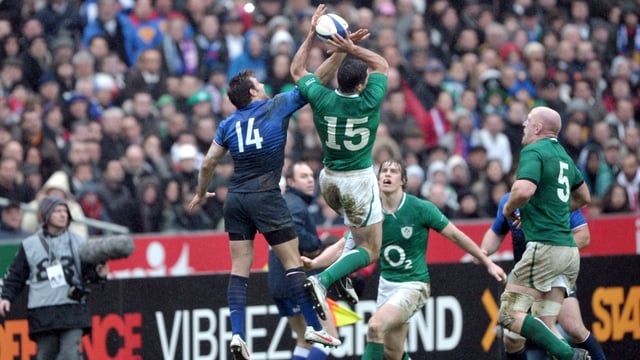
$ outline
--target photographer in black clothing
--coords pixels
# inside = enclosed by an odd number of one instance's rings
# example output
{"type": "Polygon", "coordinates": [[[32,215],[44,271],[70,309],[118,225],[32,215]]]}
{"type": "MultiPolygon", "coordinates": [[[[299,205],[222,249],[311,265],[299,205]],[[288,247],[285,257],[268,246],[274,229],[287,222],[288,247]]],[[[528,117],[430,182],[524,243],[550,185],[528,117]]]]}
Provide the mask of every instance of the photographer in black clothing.
{"type": "Polygon", "coordinates": [[[11,309],[11,305],[29,281],[28,306],[27,314],[30,336],[38,345],[37,360],[51,359],[64,360],[83,359],[80,349],[80,338],[91,328],[91,316],[85,298],[88,293],[86,283],[104,280],[108,271],[106,264],[95,264],[81,263],[79,255],[79,247],[87,240],[68,229],[71,219],[69,208],[64,199],[48,196],[41,200],[38,210],[39,221],[42,226],[37,233],[24,239],[18,252],[6,274],[0,296],[0,316],[4,317],[11,309]]]}

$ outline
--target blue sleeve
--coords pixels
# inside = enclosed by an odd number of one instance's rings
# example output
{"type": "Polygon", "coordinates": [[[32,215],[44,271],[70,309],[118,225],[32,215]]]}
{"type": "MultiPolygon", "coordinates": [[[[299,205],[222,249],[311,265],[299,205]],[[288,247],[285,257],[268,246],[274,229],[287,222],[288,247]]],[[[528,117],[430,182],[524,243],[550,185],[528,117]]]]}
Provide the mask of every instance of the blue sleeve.
{"type": "Polygon", "coordinates": [[[577,209],[570,213],[570,227],[572,230],[576,228],[586,224],[587,223],[586,219],[580,209],[577,209]]]}
{"type": "Polygon", "coordinates": [[[503,208],[509,198],[509,194],[505,194],[501,199],[497,210],[496,217],[493,222],[491,228],[493,232],[499,235],[506,235],[510,229],[508,221],[503,214],[503,208]]]}
{"type": "Polygon", "coordinates": [[[294,112],[298,110],[302,107],[307,104],[307,100],[296,86],[295,88],[290,91],[285,92],[277,94],[273,99],[274,103],[274,109],[278,118],[283,118],[288,119],[294,112]]]}

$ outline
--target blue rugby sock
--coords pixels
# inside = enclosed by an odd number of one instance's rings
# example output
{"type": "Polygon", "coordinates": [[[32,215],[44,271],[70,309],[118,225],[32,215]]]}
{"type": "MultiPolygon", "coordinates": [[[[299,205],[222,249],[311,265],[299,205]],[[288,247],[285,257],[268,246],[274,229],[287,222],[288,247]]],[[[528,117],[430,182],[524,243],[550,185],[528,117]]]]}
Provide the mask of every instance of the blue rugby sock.
{"type": "Polygon", "coordinates": [[[308,357],[310,350],[300,346],[296,346],[294,350],[292,360],[306,360],[308,357]]]}
{"type": "Polygon", "coordinates": [[[306,275],[302,267],[286,270],[285,275],[287,287],[291,290],[291,295],[295,302],[299,306],[307,324],[307,325],[311,326],[316,330],[321,330],[322,326],[313,307],[312,302],[310,297],[304,288],[304,283],[306,279],[306,275]]]}
{"type": "Polygon", "coordinates": [[[607,360],[601,345],[593,335],[590,331],[589,335],[586,340],[581,343],[575,345],[588,351],[590,356],[592,360],[607,360]]]}
{"type": "Polygon", "coordinates": [[[318,347],[315,346],[311,348],[311,349],[308,356],[307,355],[307,360],[324,360],[328,358],[328,354],[322,349],[318,347]]]}
{"type": "Polygon", "coordinates": [[[237,334],[245,341],[245,314],[247,302],[248,282],[248,278],[236,275],[231,275],[228,286],[228,295],[227,293],[229,308],[232,333],[237,334]]]}

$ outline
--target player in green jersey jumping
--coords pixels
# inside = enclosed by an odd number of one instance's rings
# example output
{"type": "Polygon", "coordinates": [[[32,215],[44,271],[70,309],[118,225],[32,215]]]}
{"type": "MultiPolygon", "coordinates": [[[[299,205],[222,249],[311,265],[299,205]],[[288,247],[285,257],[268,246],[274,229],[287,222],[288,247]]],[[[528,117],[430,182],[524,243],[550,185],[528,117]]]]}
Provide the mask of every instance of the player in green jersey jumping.
{"type": "MultiPolygon", "coordinates": [[[[342,258],[317,276],[308,278],[306,286],[314,300],[315,309],[324,320],[328,311],[325,299],[327,287],[344,276],[377,260],[379,254],[382,235],[382,214],[377,180],[373,169],[372,150],[380,120],[380,109],[386,94],[388,63],[383,57],[354,43],[349,34],[345,39],[337,35],[328,41],[336,51],[347,55],[337,72],[338,88],[334,90],[323,86],[317,77],[305,69],[315,35],[311,30],[292,60],[291,74],[301,92],[312,106],[314,123],[322,143],[324,169],[320,172],[319,181],[321,193],[328,205],[345,218],[357,246],[342,258]]],[[[317,8],[324,10],[322,4],[317,8]]]]}
{"type": "Polygon", "coordinates": [[[555,324],[563,300],[575,284],[579,272],[580,256],[569,225],[570,212],[588,203],[590,199],[589,190],[575,164],[558,141],[558,135],[561,128],[561,117],[557,112],[547,107],[536,107],[530,111],[523,124],[524,132],[516,178],[511,190],[511,194],[503,209],[503,215],[513,221],[516,226],[521,226],[525,234],[526,248],[521,260],[516,263],[501,298],[499,315],[502,326],[525,337],[560,360],[591,359],[586,350],[572,347],[560,339],[561,335],[544,324],[555,324]],[[539,318],[526,313],[533,307],[539,318]]]}
{"type": "MultiPolygon", "coordinates": [[[[503,282],[506,278],[505,272],[482,252],[478,245],[458,228],[430,202],[405,193],[403,189],[407,180],[406,170],[397,160],[388,160],[381,165],[378,178],[384,215],[382,247],[380,257],[380,276],[377,301],[377,309],[368,322],[367,344],[362,358],[367,360],[388,359],[398,360],[409,358],[404,351],[404,345],[408,330],[408,320],[425,305],[430,294],[430,277],[426,257],[430,229],[434,229],[476,258],[487,267],[488,273],[497,280],[503,282]]],[[[306,267],[318,267],[326,265],[341,255],[341,247],[349,248],[349,240],[341,240],[313,260],[303,258],[306,267]]]]}

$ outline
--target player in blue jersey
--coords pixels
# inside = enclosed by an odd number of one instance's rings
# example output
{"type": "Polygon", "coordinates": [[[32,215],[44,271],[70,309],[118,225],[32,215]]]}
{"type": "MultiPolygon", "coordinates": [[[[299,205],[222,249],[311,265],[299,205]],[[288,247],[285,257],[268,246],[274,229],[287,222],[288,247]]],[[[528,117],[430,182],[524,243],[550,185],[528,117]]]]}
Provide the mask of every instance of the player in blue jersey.
{"type": "MultiPolygon", "coordinates": [[[[235,359],[249,359],[250,355],[245,340],[245,315],[248,280],[253,259],[253,242],[256,232],[261,232],[283,265],[291,299],[299,305],[307,325],[304,336],[306,341],[319,343],[329,346],[337,346],[341,344],[340,340],[330,335],[322,326],[315,312],[310,298],[304,289],[305,275],[298,250],[298,240],[295,227],[279,186],[284,160],[284,149],[290,116],[307,102],[297,88],[269,98],[264,89],[264,84],[259,82],[251,72],[243,71],[230,80],[228,94],[230,100],[237,110],[220,123],[216,135],[203,161],[198,178],[196,193],[190,204],[191,208],[200,205],[216,193],[207,191],[217,165],[227,152],[231,153],[234,163],[234,171],[229,184],[229,191],[224,209],[225,231],[229,233],[232,267],[228,289],[228,298],[232,331],[230,349],[235,359]]],[[[335,53],[319,66],[315,74],[324,82],[331,79],[346,54],[335,53]]],[[[358,31],[351,36],[352,41],[359,41],[368,35],[368,31],[358,31]]],[[[321,13],[317,10],[312,19],[312,32],[321,13]]]]}
{"type": "MultiPolygon", "coordinates": [[[[567,335],[570,342],[576,346],[588,350],[592,360],[606,360],[602,347],[594,336],[585,326],[582,319],[574,286],[573,290],[563,302],[558,318],[558,322],[567,335]]],[[[518,228],[502,214],[503,208],[509,197],[509,192],[502,197],[498,207],[496,218],[483,237],[481,247],[489,256],[497,251],[507,234],[511,231],[514,262],[518,262],[522,257],[526,247],[524,232],[518,228]]],[[[503,339],[508,360],[533,360],[544,359],[546,355],[541,349],[527,350],[525,346],[525,338],[505,329],[503,339]]],[[[579,209],[570,213],[570,225],[577,247],[581,249],[587,246],[590,241],[589,229],[585,217],[579,209]]],[[[546,324],[551,327],[555,324],[546,324]]]]}

